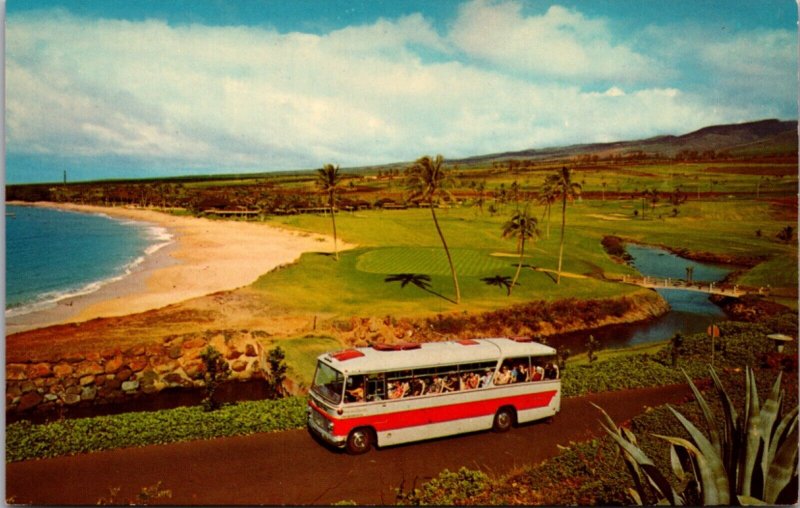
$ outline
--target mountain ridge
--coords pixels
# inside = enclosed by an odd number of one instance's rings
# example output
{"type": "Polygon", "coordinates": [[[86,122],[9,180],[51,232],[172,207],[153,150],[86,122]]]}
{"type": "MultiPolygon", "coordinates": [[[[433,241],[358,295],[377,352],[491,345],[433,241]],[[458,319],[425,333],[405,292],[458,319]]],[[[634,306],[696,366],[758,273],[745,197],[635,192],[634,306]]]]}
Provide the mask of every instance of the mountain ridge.
{"type": "Polygon", "coordinates": [[[682,135],[659,135],[638,140],[627,140],[599,143],[588,143],[487,154],[449,160],[454,163],[471,163],[512,158],[551,159],[590,154],[601,154],[606,155],[639,151],[657,153],[671,157],[683,150],[705,151],[710,150],[734,153],[738,150],[754,149],[764,155],[788,154],[790,151],[797,155],[797,120],[765,119],[761,120],[732,124],[723,124],[707,126],[682,135]]]}

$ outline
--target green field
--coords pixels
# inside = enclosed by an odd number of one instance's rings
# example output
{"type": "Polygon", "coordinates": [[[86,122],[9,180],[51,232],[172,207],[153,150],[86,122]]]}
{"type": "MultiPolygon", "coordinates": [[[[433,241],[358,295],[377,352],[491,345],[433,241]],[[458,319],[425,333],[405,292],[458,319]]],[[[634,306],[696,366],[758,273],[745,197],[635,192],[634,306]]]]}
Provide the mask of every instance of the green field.
{"type": "MultiPolygon", "coordinates": [[[[509,202],[498,215],[481,214],[473,207],[438,209],[438,217],[451,250],[461,286],[462,304],[457,306],[448,300],[455,297],[448,264],[427,209],[341,213],[337,215],[338,237],[359,247],[342,252],[338,263],[329,255],[308,253],[294,266],[261,277],[253,286],[275,296],[292,309],[338,316],[367,315],[417,315],[453,311],[484,311],[536,299],[549,300],[570,297],[584,298],[613,296],[631,292],[634,288],[589,278],[562,278],[560,286],[554,283],[552,274],[525,267],[511,297],[506,297],[506,289],[481,280],[498,276],[512,277],[517,267],[516,241],[501,238],[502,225],[515,208],[509,202]],[[422,287],[385,280],[396,274],[422,274],[430,277],[430,286],[422,287]]],[[[648,204],[644,220],[631,212],[640,202],[628,200],[583,200],[568,206],[564,262],[564,272],[594,276],[604,273],[635,273],[631,267],[613,262],[599,243],[605,235],[616,235],[641,242],[740,256],[763,256],[766,261],[738,276],[741,284],[796,289],[797,273],[797,246],[778,242],[774,236],[784,224],[792,224],[792,211],[762,201],[723,199],[711,201],[690,201],[680,206],[678,216],[671,216],[672,205],[658,204],[653,211],[648,204]],[[757,238],[755,231],[761,229],[763,235],[757,238]]],[[[554,270],[557,265],[560,224],[559,210],[554,211],[549,238],[545,237],[546,221],[540,221],[541,239],[526,246],[526,266],[554,270]]],[[[310,232],[328,234],[331,228],[329,216],[299,215],[269,219],[269,223],[310,232]]]]}

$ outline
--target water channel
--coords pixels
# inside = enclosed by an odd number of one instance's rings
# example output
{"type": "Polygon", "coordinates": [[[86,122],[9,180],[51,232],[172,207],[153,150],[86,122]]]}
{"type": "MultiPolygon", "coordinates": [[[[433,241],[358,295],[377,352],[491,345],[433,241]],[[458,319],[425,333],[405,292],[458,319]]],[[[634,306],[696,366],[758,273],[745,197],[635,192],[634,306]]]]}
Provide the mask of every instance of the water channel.
{"type": "MultiPolygon", "coordinates": [[[[656,291],[669,303],[671,310],[658,318],[644,323],[606,326],[590,333],[606,348],[617,348],[665,340],[670,338],[677,332],[687,334],[705,331],[709,324],[727,319],[721,308],[710,302],[706,293],[673,289],[657,289],[656,291]]],[[[720,281],[732,271],[731,267],[697,262],[683,258],[663,249],[630,244],[625,248],[633,258],[632,264],[642,275],[660,278],[685,279],[687,266],[693,267],[693,281],[714,282],[720,281]]],[[[589,332],[583,331],[561,335],[550,343],[569,347],[573,353],[585,350],[585,345],[589,332]]]]}

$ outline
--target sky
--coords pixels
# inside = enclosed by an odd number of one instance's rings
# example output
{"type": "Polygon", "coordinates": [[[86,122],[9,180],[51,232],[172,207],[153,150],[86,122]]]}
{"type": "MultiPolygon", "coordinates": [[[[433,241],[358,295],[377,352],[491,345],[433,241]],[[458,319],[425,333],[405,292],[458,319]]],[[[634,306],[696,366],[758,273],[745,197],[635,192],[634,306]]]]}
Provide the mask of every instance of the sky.
{"type": "Polygon", "coordinates": [[[497,152],[685,133],[710,125],[772,118],[797,119],[797,4],[792,0],[771,1],[701,0],[601,0],[556,2],[512,0],[348,0],[9,0],[6,5],[5,64],[6,94],[6,183],[60,181],[65,170],[70,181],[310,169],[332,162],[344,168],[413,160],[425,154],[442,154],[447,159],[497,152]]]}

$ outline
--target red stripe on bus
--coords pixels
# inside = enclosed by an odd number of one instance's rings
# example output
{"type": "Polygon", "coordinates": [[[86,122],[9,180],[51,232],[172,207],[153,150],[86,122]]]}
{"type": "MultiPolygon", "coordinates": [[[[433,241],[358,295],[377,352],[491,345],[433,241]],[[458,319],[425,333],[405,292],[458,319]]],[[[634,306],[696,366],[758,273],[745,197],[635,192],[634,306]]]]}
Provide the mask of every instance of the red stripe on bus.
{"type": "Polygon", "coordinates": [[[466,418],[471,418],[492,415],[502,406],[511,406],[520,411],[548,406],[557,392],[553,390],[544,392],[453,404],[359,417],[341,419],[337,419],[320,410],[311,400],[311,405],[327,419],[334,422],[333,434],[339,436],[346,436],[353,428],[365,426],[371,427],[380,432],[409,427],[448,422],[466,418]]]}

